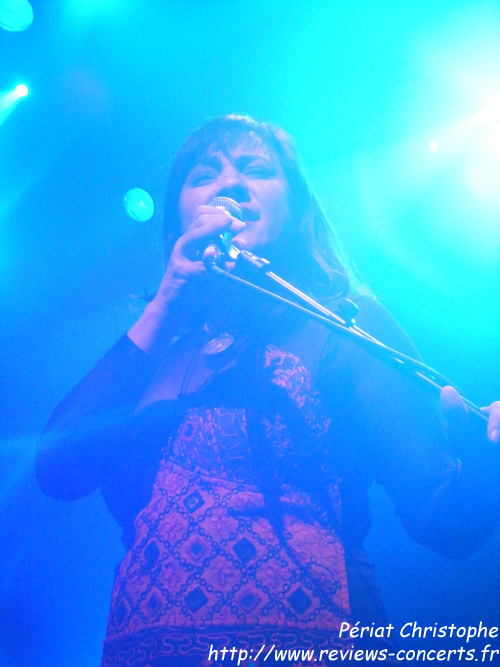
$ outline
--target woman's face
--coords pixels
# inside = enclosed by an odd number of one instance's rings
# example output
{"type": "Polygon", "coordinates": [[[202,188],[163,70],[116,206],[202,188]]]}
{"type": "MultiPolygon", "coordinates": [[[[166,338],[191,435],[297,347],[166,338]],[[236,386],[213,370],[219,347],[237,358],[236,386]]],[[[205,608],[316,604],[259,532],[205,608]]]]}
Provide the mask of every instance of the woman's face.
{"type": "Polygon", "coordinates": [[[233,199],[241,206],[245,228],[233,238],[232,242],[239,248],[253,251],[262,250],[273,245],[290,221],[289,194],[289,186],[279,161],[275,154],[257,137],[250,135],[239,144],[224,152],[218,150],[208,151],[193,168],[188,175],[180,194],[179,211],[183,234],[193,221],[198,206],[207,204],[216,197],[227,197],[233,199]]]}

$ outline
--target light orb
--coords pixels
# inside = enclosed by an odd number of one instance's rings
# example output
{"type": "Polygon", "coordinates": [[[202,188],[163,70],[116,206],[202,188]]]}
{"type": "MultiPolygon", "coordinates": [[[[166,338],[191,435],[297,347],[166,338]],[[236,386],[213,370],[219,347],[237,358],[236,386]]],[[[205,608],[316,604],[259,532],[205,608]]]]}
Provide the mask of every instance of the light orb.
{"type": "Polygon", "coordinates": [[[0,27],[8,31],[21,31],[27,29],[31,24],[33,20],[33,10],[31,4],[26,0],[0,0],[0,27]]]}
{"type": "Polygon", "coordinates": [[[28,87],[24,84],[18,84],[14,90],[14,93],[18,99],[19,98],[25,97],[27,96],[29,92],[28,87]]]}
{"type": "Polygon", "coordinates": [[[126,193],[123,200],[124,206],[127,213],[131,218],[140,222],[144,222],[150,219],[154,213],[155,208],[153,200],[149,193],[140,188],[133,188],[126,193]]]}

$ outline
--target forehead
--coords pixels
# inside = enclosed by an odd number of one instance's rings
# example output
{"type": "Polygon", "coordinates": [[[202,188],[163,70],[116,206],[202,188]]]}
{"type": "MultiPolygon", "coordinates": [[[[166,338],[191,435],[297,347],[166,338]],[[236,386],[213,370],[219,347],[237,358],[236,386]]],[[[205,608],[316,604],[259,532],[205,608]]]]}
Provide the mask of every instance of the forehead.
{"type": "Polygon", "coordinates": [[[274,161],[279,162],[274,150],[268,146],[261,137],[252,132],[242,136],[234,137],[229,141],[227,140],[215,141],[208,145],[195,159],[193,165],[209,161],[222,155],[231,159],[237,159],[242,156],[247,155],[265,157],[274,161]]]}

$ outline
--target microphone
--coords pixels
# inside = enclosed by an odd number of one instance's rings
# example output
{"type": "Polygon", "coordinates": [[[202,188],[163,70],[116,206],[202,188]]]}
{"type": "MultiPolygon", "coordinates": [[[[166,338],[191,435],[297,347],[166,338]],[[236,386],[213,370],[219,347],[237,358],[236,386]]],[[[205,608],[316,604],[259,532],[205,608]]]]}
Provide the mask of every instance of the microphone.
{"type": "MultiPolygon", "coordinates": [[[[205,247],[202,257],[203,262],[207,268],[217,264],[224,255],[230,255],[234,249],[231,243],[231,239],[233,234],[228,231],[223,234],[219,234],[217,239],[209,241],[205,247]]],[[[224,209],[234,218],[243,221],[243,215],[240,205],[232,199],[225,197],[214,197],[208,204],[208,206],[215,207],[220,207],[224,209]]]]}

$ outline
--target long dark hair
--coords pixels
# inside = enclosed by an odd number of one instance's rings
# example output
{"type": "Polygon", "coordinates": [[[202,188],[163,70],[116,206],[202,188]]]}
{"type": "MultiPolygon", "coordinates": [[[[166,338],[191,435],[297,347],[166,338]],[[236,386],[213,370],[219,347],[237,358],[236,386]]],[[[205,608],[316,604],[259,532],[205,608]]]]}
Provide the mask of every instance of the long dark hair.
{"type": "Polygon", "coordinates": [[[316,297],[344,296],[350,288],[348,262],[341,248],[333,227],[322,210],[301,169],[293,139],[282,129],[275,125],[259,121],[247,116],[228,115],[212,119],[190,136],[177,152],[172,165],[167,189],[164,213],[164,250],[166,263],[170,256],[175,242],[182,234],[179,213],[180,194],[188,174],[205,153],[219,150],[225,153],[250,137],[258,139],[277,156],[290,188],[290,208],[294,217],[294,227],[288,236],[295,238],[293,268],[288,277],[296,277],[304,289],[312,290],[316,297]]]}

